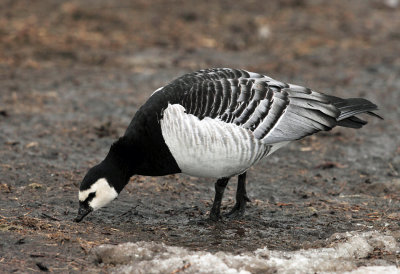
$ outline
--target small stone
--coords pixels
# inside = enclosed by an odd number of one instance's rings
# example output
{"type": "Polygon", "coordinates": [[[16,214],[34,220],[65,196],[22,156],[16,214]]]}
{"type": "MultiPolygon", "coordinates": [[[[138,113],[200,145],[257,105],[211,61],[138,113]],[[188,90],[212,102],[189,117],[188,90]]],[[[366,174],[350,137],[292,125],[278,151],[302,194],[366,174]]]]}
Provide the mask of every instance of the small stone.
{"type": "Polygon", "coordinates": [[[399,5],[400,0],[399,2],[399,0],[384,0],[383,2],[386,7],[394,9],[398,7],[399,5]]]}
{"type": "Polygon", "coordinates": [[[28,185],[30,188],[35,189],[39,189],[43,188],[43,185],[38,183],[32,183],[28,185]]]}

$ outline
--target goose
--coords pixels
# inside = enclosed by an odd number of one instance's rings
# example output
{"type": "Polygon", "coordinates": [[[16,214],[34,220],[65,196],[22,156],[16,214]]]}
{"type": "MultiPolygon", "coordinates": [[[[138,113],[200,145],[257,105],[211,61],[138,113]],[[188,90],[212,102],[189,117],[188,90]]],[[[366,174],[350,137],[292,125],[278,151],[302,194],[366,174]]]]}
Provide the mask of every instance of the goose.
{"type": "Polygon", "coordinates": [[[216,178],[215,195],[209,217],[211,221],[221,220],[220,208],[224,191],[231,177],[238,176],[238,180],[235,206],[223,217],[232,218],[240,218],[245,213],[246,203],[250,201],[246,192],[246,175],[249,168],[289,143],[320,131],[327,131],[336,126],[351,128],[362,128],[367,122],[355,116],[364,113],[383,119],[374,112],[378,107],[368,100],[361,98],[344,99],[314,91],[308,88],[278,81],[265,75],[240,69],[220,68],[212,68],[198,71],[181,76],[163,87],[157,89],[135,114],[124,135],[111,145],[109,152],[103,161],[89,170],[81,182],[79,190],[79,209],[75,221],[79,222],[89,213],[103,207],[116,198],[133,175],[160,176],[171,174],[182,173],[192,176],[216,178]]]}

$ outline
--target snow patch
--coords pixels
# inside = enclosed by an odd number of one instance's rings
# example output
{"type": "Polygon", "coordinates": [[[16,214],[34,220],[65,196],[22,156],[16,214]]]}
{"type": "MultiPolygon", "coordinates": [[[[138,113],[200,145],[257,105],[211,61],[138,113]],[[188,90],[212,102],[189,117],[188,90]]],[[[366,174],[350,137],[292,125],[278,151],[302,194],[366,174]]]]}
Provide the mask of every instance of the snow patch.
{"type": "Polygon", "coordinates": [[[399,246],[394,237],[373,231],[371,232],[349,232],[333,235],[327,241],[328,247],[313,249],[293,251],[271,251],[266,247],[250,252],[237,255],[225,252],[212,253],[204,251],[192,251],[186,248],[169,246],[162,243],[148,242],[127,243],[116,245],[103,245],[93,249],[98,262],[115,266],[112,270],[115,273],[233,273],[270,273],[274,272],[281,273],[328,273],[400,273],[393,263],[383,260],[372,261],[367,259],[378,250],[383,253],[395,254],[400,252],[399,246]],[[359,263],[365,266],[358,267],[359,263]]]}

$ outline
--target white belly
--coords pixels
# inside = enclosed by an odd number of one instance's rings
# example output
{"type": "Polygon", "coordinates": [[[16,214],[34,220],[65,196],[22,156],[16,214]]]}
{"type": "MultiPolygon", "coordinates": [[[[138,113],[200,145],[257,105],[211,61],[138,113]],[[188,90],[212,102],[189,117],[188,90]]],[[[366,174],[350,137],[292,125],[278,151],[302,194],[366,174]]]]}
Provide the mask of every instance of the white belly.
{"type": "Polygon", "coordinates": [[[262,144],[260,140],[254,138],[253,134],[248,130],[240,127],[233,124],[229,124],[217,119],[206,118],[199,120],[196,116],[184,113],[185,109],[180,104],[170,105],[164,112],[163,117],[160,121],[163,138],[171,152],[182,172],[189,175],[201,177],[213,177],[217,178],[228,177],[243,173],[250,167],[259,161],[269,150],[270,146],[262,144]]]}

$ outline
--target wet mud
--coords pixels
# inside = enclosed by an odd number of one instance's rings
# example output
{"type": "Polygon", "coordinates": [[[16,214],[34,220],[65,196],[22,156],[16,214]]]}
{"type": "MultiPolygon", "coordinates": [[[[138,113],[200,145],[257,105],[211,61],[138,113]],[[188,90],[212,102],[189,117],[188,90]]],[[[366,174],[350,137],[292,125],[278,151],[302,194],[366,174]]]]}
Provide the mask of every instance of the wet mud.
{"type": "MultiPolygon", "coordinates": [[[[196,2],[196,10],[190,1],[164,2],[133,1],[122,7],[111,1],[43,1],[31,3],[26,1],[5,1],[0,4],[0,268],[4,272],[42,271],[69,272],[108,270],[109,265],[96,262],[92,250],[100,245],[142,241],[162,243],[195,251],[240,253],[251,252],[264,247],[277,252],[326,247],[332,234],[350,231],[374,231],[400,239],[400,55],[399,8],[387,5],[382,1],[311,1],[257,1],[234,3],[222,1],[211,4],[196,2]],[[339,128],[292,143],[248,170],[248,194],[251,201],[243,218],[215,223],[206,221],[214,194],[214,180],[177,175],[158,177],[134,176],[116,201],[105,208],[91,214],[81,223],[72,222],[78,207],[77,194],[78,186],[87,169],[102,160],[111,145],[124,131],[136,111],[156,89],[184,73],[203,68],[220,66],[242,68],[267,74],[277,79],[309,87],[315,90],[343,97],[364,97],[378,104],[385,121],[368,117],[369,124],[360,130],[339,128]]],[[[396,266],[399,259],[399,253],[376,251],[359,260],[359,266],[368,265],[368,261],[381,259],[396,266]]],[[[227,212],[235,203],[236,178],[232,178],[223,199],[222,211],[227,212]]]]}

